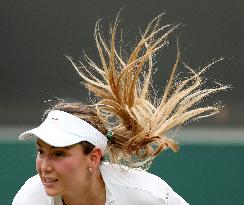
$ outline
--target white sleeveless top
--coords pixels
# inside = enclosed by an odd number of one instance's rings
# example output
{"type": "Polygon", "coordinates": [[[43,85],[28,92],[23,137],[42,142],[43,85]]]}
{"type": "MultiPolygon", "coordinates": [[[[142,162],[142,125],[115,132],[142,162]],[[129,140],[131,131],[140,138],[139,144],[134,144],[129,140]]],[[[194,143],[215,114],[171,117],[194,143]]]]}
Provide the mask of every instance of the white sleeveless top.
{"type": "MultiPolygon", "coordinates": [[[[106,205],[165,205],[186,205],[188,204],[185,200],[172,190],[172,188],[164,181],[160,178],[154,175],[142,170],[138,169],[132,169],[127,167],[109,163],[105,162],[100,165],[100,171],[102,176],[105,183],[106,193],[106,205]]],[[[50,197],[46,194],[43,186],[39,176],[35,175],[26,181],[26,182],[21,188],[16,195],[11,205],[63,205],[61,196],[50,197]]]]}

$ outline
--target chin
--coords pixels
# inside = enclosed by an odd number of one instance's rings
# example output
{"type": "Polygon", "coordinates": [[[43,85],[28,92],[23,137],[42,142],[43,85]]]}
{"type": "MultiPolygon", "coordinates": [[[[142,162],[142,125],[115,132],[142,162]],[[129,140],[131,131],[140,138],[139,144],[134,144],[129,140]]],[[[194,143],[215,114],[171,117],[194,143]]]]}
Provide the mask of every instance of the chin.
{"type": "Polygon", "coordinates": [[[59,192],[58,192],[54,190],[49,190],[45,189],[46,194],[50,197],[54,197],[60,195],[59,192]]]}
{"type": "Polygon", "coordinates": [[[43,179],[42,183],[46,193],[48,196],[53,197],[59,195],[60,195],[60,185],[58,181],[58,180],[54,182],[47,182],[44,180],[43,179]]]}
{"type": "Polygon", "coordinates": [[[51,186],[53,187],[45,186],[44,184],[44,187],[45,191],[48,196],[53,197],[59,195],[60,195],[60,191],[56,185],[56,187],[54,186],[55,187],[51,186]]]}

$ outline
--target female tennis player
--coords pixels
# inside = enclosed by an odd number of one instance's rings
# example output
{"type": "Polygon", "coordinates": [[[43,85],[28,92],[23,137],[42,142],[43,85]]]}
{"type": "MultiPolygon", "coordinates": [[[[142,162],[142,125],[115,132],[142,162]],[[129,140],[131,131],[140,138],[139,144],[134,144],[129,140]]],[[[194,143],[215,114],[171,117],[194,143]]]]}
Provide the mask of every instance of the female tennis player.
{"type": "Polygon", "coordinates": [[[85,61],[78,65],[69,57],[68,58],[81,77],[87,89],[97,97],[95,102],[90,105],[84,105],[80,103],[59,102],[46,112],[46,118],[41,125],[20,135],[21,140],[35,137],[37,150],[36,165],[37,175],[29,178],[16,195],[13,201],[12,205],[147,205],[184,205],[189,204],[180,196],[162,179],[146,171],[150,166],[154,158],[167,148],[177,151],[179,146],[168,134],[172,128],[177,128],[190,120],[209,116],[218,112],[219,107],[199,103],[209,95],[228,88],[218,84],[213,88],[205,88],[202,75],[209,66],[204,67],[199,71],[194,71],[183,63],[184,67],[189,71],[185,77],[181,79],[175,70],[181,61],[179,50],[177,54],[176,61],[161,97],[156,98],[152,83],[152,75],[154,71],[154,54],[168,42],[169,36],[179,25],[170,25],[160,26],[160,15],[148,24],[138,43],[134,47],[131,52],[125,52],[118,40],[118,19],[110,30],[110,39],[108,44],[104,39],[98,22],[95,28],[95,40],[102,65],[97,64],[85,55],[85,61]]]}

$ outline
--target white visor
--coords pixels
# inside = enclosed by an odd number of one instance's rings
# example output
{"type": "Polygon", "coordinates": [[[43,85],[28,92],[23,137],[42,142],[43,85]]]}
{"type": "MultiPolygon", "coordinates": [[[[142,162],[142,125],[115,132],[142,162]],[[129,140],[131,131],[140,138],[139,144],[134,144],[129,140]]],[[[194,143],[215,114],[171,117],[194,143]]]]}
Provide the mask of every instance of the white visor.
{"type": "Polygon", "coordinates": [[[38,127],[22,133],[19,137],[20,140],[24,140],[32,138],[34,136],[41,139],[46,143],[52,146],[57,147],[64,147],[68,146],[73,145],[82,141],[86,141],[101,149],[104,154],[107,144],[107,138],[99,131],[91,125],[83,120],[73,115],[63,111],[55,110],[50,112],[44,122],[38,127]]]}

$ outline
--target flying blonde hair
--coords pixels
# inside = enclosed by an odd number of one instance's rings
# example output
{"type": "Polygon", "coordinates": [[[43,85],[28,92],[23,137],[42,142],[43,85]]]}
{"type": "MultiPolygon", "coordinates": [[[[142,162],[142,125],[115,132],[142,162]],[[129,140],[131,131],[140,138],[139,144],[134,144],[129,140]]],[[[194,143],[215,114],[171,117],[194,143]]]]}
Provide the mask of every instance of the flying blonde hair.
{"type": "Polygon", "coordinates": [[[182,62],[178,45],[176,60],[173,66],[171,74],[164,89],[164,93],[161,97],[156,99],[152,87],[152,75],[154,72],[154,54],[168,43],[168,38],[179,25],[160,25],[161,15],[159,15],[149,23],[138,42],[129,54],[127,50],[127,56],[122,55],[123,47],[122,41],[119,41],[118,28],[118,17],[110,29],[110,34],[109,43],[106,42],[100,29],[100,20],[96,23],[94,35],[96,44],[101,62],[101,66],[97,64],[85,54],[84,61],[77,64],[69,57],[67,57],[72,63],[74,67],[79,74],[88,90],[94,94],[97,98],[95,105],[98,114],[104,121],[107,127],[112,129],[113,136],[107,148],[109,160],[115,163],[124,163],[132,167],[148,168],[155,157],[161,152],[167,148],[169,148],[176,152],[178,149],[178,145],[167,133],[174,128],[178,128],[183,124],[190,120],[206,117],[216,114],[219,110],[218,106],[212,105],[199,105],[200,102],[211,94],[227,89],[229,87],[218,84],[213,88],[203,88],[204,83],[202,75],[210,66],[219,60],[215,61],[203,68],[199,71],[195,71],[182,62]],[[189,75],[183,79],[178,78],[176,74],[177,67],[180,62],[188,69],[189,75]]]}

